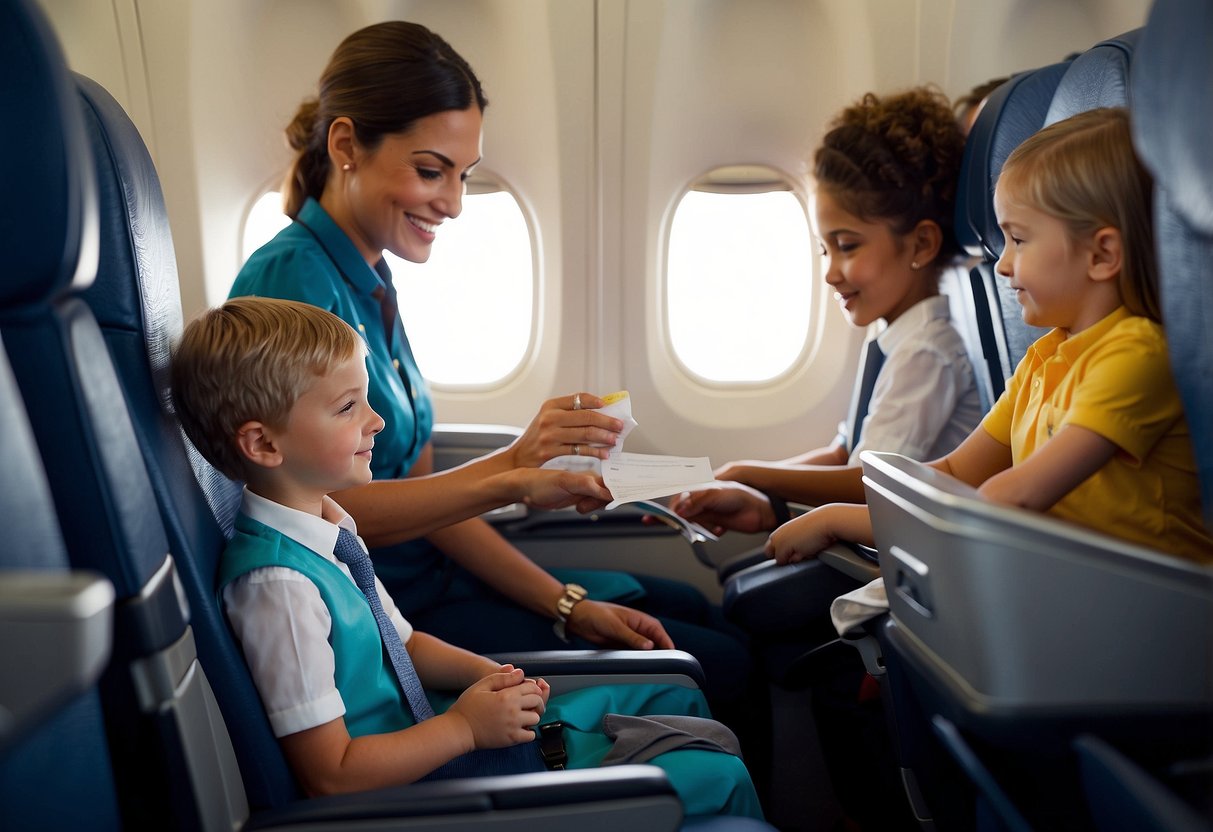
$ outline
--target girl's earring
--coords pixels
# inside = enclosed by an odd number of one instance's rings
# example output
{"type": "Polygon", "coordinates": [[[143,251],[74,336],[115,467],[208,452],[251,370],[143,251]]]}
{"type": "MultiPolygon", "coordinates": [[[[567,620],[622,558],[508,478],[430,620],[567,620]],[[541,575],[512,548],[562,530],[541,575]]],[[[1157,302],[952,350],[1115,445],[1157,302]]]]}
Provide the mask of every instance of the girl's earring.
{"type": "Polygon", "coordinates": [[[347,162],[343,164],[342,169],[344,171],[349,171],[353,168],[352,164],[347,162]]]}
{"type": "Polygon", "coordinates": [[[921,267],[917,261],[912,261],[911,265],[911,269],[913,270],[917,270],[921,267]]]}

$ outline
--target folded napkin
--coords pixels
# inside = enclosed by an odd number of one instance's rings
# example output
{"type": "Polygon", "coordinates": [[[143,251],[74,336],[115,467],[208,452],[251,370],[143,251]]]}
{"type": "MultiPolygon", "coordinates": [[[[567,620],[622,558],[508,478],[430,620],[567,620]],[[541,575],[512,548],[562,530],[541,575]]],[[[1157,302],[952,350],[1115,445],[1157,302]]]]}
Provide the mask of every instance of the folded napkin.
{"type": "Polygon", "coordinates": [[[606,736],[614,741],[614,746],[600,764],[604,766],[645,762],[661,754],[678,749],[690,748],[741,755],[740,743],[731,730],[715,720],[689,716],[666,715],[641,717],[607,713],[603,720],[603,728],[606,736]]]}
{"type": "Polygon", "coordinates": [[[830,613],[835,629],[842,636],[846,636],[848,632],[856,629],[865,622],[883,613],[889,609],[885,586],[882,578],[878,578],[864,586],[836,598],[831,604],[830,613]]]}

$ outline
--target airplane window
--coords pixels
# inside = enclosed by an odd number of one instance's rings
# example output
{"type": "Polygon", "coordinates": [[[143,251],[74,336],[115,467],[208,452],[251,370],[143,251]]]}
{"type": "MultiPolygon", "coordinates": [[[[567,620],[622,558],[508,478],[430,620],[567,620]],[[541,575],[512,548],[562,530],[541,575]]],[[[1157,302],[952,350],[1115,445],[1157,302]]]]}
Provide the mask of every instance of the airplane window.
{"type": "Polygon", "coordinates": [[[417,363],[424,376],[434,385],[483,386],[503,381],[520,366],[531,345],[536,292],[534,260],[530,230],[517,199],[508,191],[491,188],[478,181],[470,181],[459,219],[442,224],[427,264],[414,264],[386,254],[398,290],[401,314],[417,363]]]}
{"type": "Polygon", "coordinates": [[[279,231],[291,222],[283,212],[283,199],[280,191],[271,191],[262,195],[253,206],[245,222],[242,244],[242,262],[246,261],[259,247],[274,237],[279,231]]]}
{"type": "Polygon", "coordinates": [[[672,350],[687,370],[705,380],[718,383],[756,383],[773,379],[790,369],[806,347],[809,331],[813,255],[805,207],[781,175],[767,168],[723,168],[696,182],[677,205],[670,233],[667,267],[667,324],[672,350]]]}
{"type": "MultiPolygon", "coordinates": [[[[470,182],[459,219],[442,225],[427,264],[413,264],[385,252],[398,291],[400,311],[417,363],[424,376],[436,386],[487,386],[507,378],[523,361],[531,342],[535,290],[534,263],[529,228],[518,201],[510,193],[479,177],[470,182]]],[[[282,196],[276,191],[264,194],[253,207],[245,225],[243,245],[244,259],[290,222],[282,213],[282,196]]]]}

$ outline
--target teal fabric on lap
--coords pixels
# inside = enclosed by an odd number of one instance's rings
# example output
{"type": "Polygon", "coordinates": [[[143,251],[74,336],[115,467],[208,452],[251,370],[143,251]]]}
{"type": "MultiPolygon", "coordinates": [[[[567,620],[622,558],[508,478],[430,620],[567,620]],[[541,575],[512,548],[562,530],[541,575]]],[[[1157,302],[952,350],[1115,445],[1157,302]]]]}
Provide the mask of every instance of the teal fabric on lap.
{"type": "Polygon", "coordinates": [[[644,597],[645,591],[637,579],[628,573],[590,569],[575,569],[557,568],[548,570],[550,574],[562,583],[576,583],[586,588],[588,597],[595,600],[626,604],[644,597]]]}
{"type": "MultiPolygon", "coordinates": [[[[610,712],[637,716],[673,714],[711,718],[711,713],[701,691],[672,685],[612,685],[608,684],[576,690],[552,697],[541,721],[546,724],[558,721],[565,723],[564,733],[570,768],[579,769],[597,767],[613,746],[603,731],[602,720],[610,712]]],[[[759,801],[748,771],[739,757],[718,752],[682,749],[654,757],[649,763],[664,770],[683,803],[687,815],[727,814],[757,818],[763,817],[759,801]]],[[[436,710],[443,711],[454,701],[454,697],[428,692],[436,710]]]]}

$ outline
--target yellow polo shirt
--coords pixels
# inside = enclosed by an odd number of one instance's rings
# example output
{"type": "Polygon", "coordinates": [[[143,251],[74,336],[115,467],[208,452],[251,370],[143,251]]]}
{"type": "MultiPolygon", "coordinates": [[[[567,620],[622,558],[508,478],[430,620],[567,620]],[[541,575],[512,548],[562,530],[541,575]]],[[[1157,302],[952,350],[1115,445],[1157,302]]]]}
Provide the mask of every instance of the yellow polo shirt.
{"type": "Polygon", "coordinates": [[[1049,514],[1146,546],[1203,563],[1213,563],[1213,538],[1202,522],[1198,481],[1188,427],[1170,369],[1163,327],[1122,307],[1093,326],[1069,338],[1065,330],[1055,329],[1031,345],[1002,395],[981,424],[994,439],[1012,449],[1013,465],[1029,457],[1065,424],[1081,426],[1111,440],[1120,450],[1110,461],[1051,508],[1049,514]]]}

